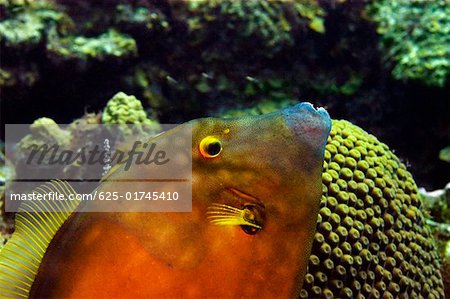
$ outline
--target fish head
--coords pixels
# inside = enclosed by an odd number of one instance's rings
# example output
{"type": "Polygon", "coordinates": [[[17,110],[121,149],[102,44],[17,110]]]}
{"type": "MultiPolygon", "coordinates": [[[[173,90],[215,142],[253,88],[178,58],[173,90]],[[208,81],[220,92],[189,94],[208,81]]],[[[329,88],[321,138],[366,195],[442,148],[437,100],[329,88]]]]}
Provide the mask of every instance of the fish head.
{"type": "MultiPolygon", "coordinates": [[[[278,229],[297,229],[297,224],[303,222],[298,211],[305,209],[313,212],[317,208],[321,193],[321,178],[324,149],[331,126],[331,122],[327,112],[323,108],[315,109],[310,103],[302,103],[274,113],[237,119],[201,119],[193,122],[193,193],[196,199],[208,205],[215,203],[227,204],[239,209],[254,204],[264,209],[266,214],[272,212],[277,214],[278,229]]],[[[269,217],[267,225],[271,222],[269,217]]]]}
{"type": "Polygon", "coordinates": [[[193,209],[199,205],[209,221],[211,247],[218,252],[216,256],[230,264],[237,261],[239,254],[251,270],[255,264],[265,265],[273,271],[279,271],[298,278],[292,287],[304,276],[315,228],[322,190],[321,179],[324,149],[331,126],[331,121],[326,111],[322,108],[316,109],[309,103],[301,103],[295,106],[269,114],[235,119],[201,119],[193,122],[192,164],[193,174],[193,209]],[[233,251],[234,261],[226,257],[229,251],[233,251]]]}

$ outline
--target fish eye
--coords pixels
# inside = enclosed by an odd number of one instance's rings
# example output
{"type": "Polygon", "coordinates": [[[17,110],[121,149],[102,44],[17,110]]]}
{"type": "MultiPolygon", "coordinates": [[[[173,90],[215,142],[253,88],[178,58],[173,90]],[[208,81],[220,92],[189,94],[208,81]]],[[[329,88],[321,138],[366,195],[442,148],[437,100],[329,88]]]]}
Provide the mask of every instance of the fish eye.
{"type": "Polygon", "coordinates": [[[222,145],[219,139],[215,137],[211,136],[206,136],[208,137],[203,138],[200,143],[199,145],[199,149],[202,156],[208,158],[212,158],[216,157],[221,153],[222,149],[222,145]]]}

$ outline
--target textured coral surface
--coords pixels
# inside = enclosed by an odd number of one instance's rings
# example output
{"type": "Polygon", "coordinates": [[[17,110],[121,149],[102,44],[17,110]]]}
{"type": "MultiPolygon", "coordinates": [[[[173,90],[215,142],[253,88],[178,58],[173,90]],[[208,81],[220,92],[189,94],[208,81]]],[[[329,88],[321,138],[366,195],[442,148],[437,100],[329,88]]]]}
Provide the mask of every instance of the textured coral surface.
{"type": "Polygon", "coordinates": [[[424,213],[416,185],[403,163],[391,152],[387,146],[358,127],[346,121],[334,120],[331,132],[325,152],[323,179],[323,193],[315,238],[301,297],[378,298],[433,298],[443,298],[444,294],[438,254],[429,228],[425,223],[424,213]]]}
{"type": "Polygon", "coordinates": [[[406,80],[420,80],[430,85],[444,86],[450,74],[450,4],[448,0],[423,1],[395,0],[379,0],[374,2],[369,7],[375,19],[378,23],[378,31],[382,37],[382,42],[386,49],[386,57],[393,65],[392,73],[395,78],[406,80]]]}

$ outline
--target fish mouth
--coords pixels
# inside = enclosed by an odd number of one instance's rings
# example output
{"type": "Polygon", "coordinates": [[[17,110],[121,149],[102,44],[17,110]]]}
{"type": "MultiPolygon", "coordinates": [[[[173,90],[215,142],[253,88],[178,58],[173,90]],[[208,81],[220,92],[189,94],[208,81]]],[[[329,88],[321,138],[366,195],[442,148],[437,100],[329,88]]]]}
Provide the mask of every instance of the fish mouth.
{"type": "Polygon", "coordinates": [[[331,119],[327,111],[322,107],[315,108],[313,104],[307,102],[303,102],[293,106],[282,110],[282,114],[285,120],[286,125],[290,128],[297,140],[301,143],[309,146],[312,151],[322,155],[331,129],[331,119]]]}
{"type": "Polygon", "coordinates": [[[300,104],[304,106],[308,109],[314,109],[312,110],[324,116],[329,118],[329,114],[328,113],[324,107],[315,107],[312,103],[306,102],[304,102],[300,104]]]}

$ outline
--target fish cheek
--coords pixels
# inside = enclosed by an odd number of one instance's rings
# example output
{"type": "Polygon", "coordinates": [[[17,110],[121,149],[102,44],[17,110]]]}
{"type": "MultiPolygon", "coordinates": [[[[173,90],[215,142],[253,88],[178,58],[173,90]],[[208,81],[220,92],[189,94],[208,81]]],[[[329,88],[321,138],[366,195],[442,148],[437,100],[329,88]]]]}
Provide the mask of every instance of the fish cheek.
{"type": "Polygon", "coordinates": [[[143,247],[153,256],[162,262],[171,267],[178,269],[189,269],[197,267],[202,260],[205,254],[204,238],[202,224],[195,221],[192,213],[118,213],[120,226],[124,228],[139,239],[143,247]]]}

